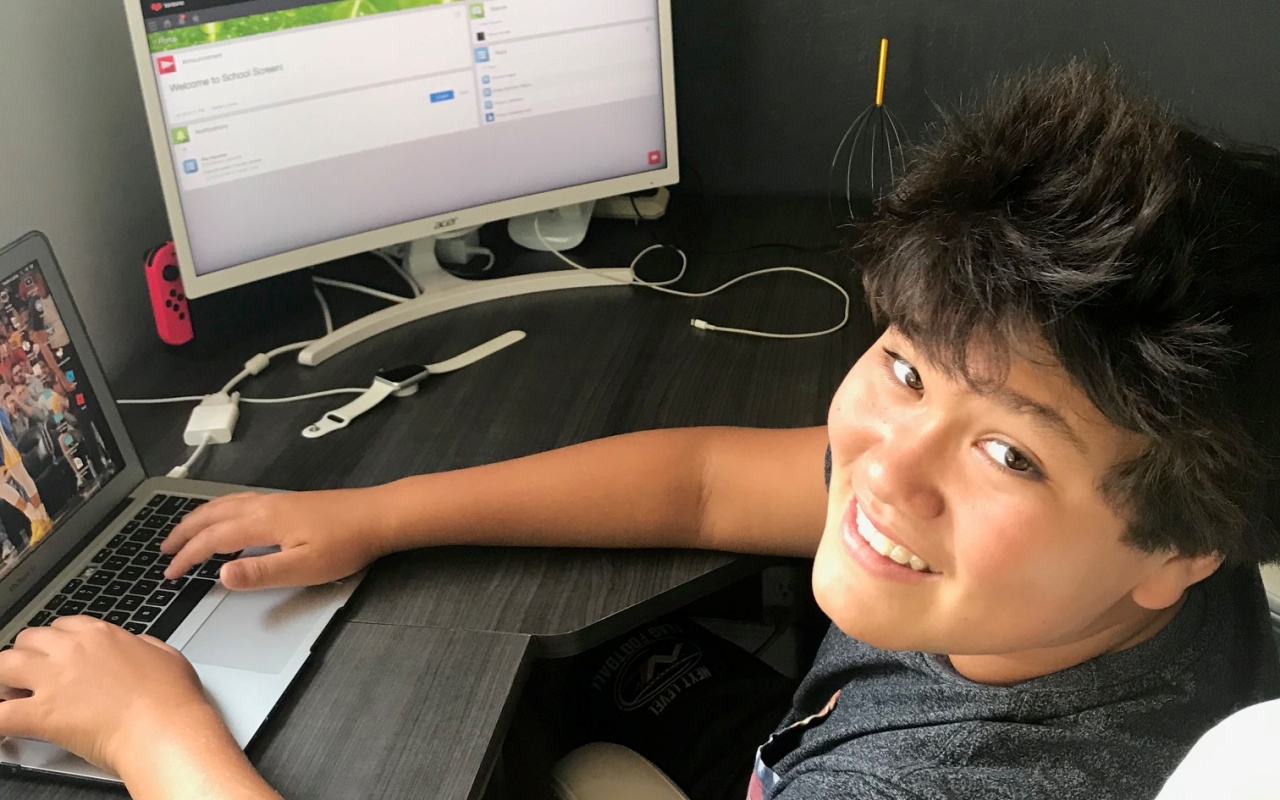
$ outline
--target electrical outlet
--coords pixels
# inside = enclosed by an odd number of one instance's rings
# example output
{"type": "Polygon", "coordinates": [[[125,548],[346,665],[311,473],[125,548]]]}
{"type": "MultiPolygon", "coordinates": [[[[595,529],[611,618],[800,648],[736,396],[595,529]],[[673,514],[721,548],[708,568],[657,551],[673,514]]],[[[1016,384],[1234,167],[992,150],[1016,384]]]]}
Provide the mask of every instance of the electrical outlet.
{"type": "Polygon", "coordinates": [[[765,568],[761,573],[762,585],[762,604],[767,616],[777,616],[790,617],[798,607],[801,593],[807,590],[808,574],[806,570],[790,565],[777,565],[765,568]]]}

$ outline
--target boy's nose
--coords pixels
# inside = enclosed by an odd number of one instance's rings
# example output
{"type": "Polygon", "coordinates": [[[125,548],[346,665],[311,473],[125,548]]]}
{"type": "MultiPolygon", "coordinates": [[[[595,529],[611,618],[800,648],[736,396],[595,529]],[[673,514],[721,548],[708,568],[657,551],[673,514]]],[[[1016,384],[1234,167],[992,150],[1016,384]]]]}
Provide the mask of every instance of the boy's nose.
{"type": "Polygon", "coordinates": [[[934,519],[944,512],[944,499],[938,485],[938,470],[942,467],[938,443],[928,430],[900,430],[894,432],[867,453],[866,477],[868,489],[872,496],[882,504],[917,519],[934,519]]]}

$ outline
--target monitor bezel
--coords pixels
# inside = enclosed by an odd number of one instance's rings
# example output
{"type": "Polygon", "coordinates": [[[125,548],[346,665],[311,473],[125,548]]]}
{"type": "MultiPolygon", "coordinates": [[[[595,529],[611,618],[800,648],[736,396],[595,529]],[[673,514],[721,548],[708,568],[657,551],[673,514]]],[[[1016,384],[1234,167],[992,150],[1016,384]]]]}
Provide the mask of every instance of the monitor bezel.
{"type": "Polygon", "coordinates": [[[140,0],[123,0],[156,164],[185,294],[194,299],[256,281],[360,253],[431,236],[443,230],[464,230],[490,222],[584,202],[672,185],[679,181],[679,153],[677,135],[671,0],[657,0],[667,166],[616,178],[587,183],[453,211],[311,245],[204,274],[195,273],[175,167],[169,148],[158,83],[155,79],[140,0]]]}

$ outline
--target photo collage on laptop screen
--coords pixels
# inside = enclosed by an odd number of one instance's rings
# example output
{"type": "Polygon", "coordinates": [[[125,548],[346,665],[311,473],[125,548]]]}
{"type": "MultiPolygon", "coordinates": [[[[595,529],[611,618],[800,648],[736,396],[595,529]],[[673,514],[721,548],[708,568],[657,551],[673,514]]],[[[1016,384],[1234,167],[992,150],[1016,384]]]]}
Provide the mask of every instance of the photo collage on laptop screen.
{"type": "Polygon", "coordinates": [[[82,362],[63,323],[62,310],[56,307],[37,262],[0,282],[0,484],[0,579],[10,572],[119,471],[122,460],[96,398],[83,373],[82,362]]]}

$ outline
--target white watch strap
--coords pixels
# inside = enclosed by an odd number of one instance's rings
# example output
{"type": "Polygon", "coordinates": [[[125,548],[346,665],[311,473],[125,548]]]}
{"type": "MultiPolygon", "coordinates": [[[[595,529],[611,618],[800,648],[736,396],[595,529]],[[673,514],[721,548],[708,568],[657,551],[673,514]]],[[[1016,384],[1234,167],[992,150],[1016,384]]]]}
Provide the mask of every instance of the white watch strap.
{"type": "MultiPolygon", "coordinates": [[[[327,413],[319,420],[302,431],[303,437],[313,439],[348,426],[352,420],[379,404],[396,391],[396,387],[387,381],[375,379],[371,386],[352,402],[327,413]]],[[[439,374],[460,370],[525,338],[525,332],[514,329],[450,359],[426,365],[424,369],[430,374],[439,374]]]]}
{"type": "Polygon", "coordinates": [[[354,419],[377,405],[395,392],[394,385],[386,381],[375,379],[368,389],[348,404],[327,413],[314,423],[303,430],[302,437],[314,439],[336,430],[344,428],[354,419]]]}
{"type": "Polygon", "coordinates": [[[433,375],[446,373],[458,370],[475,363],[525,338],[525,332],[520,330],[513,330],[496,337],[463,353],[446,360],[426,365],[426,369],[433,375]]]}

